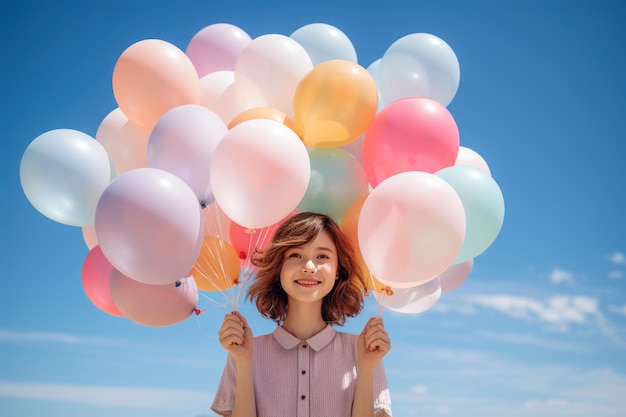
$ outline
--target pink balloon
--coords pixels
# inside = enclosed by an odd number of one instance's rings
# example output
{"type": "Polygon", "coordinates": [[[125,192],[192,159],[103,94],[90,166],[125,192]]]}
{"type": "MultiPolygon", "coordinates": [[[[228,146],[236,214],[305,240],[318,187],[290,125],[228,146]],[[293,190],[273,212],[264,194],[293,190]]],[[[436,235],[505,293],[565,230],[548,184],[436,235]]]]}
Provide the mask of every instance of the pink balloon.
{"type": "Polygon", "coordinates": [[[194,65],[200,77],[213,72],[224,70],[233,70],[237,59],[242,50],[252,41],[251,37],[244,31],[238,27],[231,24],[223,23],[215,23],[204,28],[194,35],[187,47],[185,52],[194,65]]]}
{"type": "Polygon", "coordinates": [[[460,145],[459,150],[454,166],[470,166],[479,169],[484,172],[491,177],[491,172],[489,167],[487,163],[483,157],[475,151],[469,148],[460,145]]]}
{"type": "Polygon", "coordinates": [[[110,276],[111,295],[116,305],[126,318],[145,326],[159,327],[172,325],[181,322],[194,313],[198,302],[198,292],[196,284],[192,277],[183,278],[173,283],[161,285],[152,285],[139,282],[114,269],[110,276]]]}
{"type": "Polygon", "coordinates": [[[394,289],[393,295],[384,295],[379,293],[375,293],[381,305],[393,311],[408,314],[415,314],[423,312],[431,308],[437,303],[440,298],[442,293],[442,288],[438,277],[417,286],[408,288],[394,289]]]}
{"type": "Polygon", "coordinates": [[[110,288],[110,277],[113,267],[104,255],[99,246],[95,246],[88,254],[83,262],[82,271],[82,282],[85,293],[93,304],[101,310],[109,314],[120,317],[123,315],[115,304],[112,298],[110,288]]]}
{"type": "Polygon", "coordinates": [[[369,182],[372,188],[385,179],[395,174],[410,171],[420,171],[433,173],[445,167],[454,165],[460,145],[460,137],[456,122],[446,107],[436,101],[426,98],[412,97],[393,102],[385,108],[375,117],[368,130],[363,141],[363,165],[369,182]]]}
{"type": "Polygon", "coordinates": [[[250,228],[260,228],[274,224],[289,214],[297,205],[305,194],[309,181],[311,168],[308,153],[304,144],[296,134],[282,123],[268,119],[251,119],[232,127],[216,148],[210,168],[211,182],[215,199],[229,218],[242,226],[250,228]]]}
{"type": "Polygon", "coordinates": [[[358,219],[358,241],[364,261],[372,274],[381,282],[393,288],[409,288],[431,280],[447,269],[457,255],[464,240],[466,221],[463,205],[459,197],[450,185],[433,174],[415,171],[397,174],[382,182],[370,192],[363,205],[358,219]]]}
{"type": "Polygon", "coordinates": [[[210,183],[210,172],[209,168],[215,149],[226,133],[228,128],[216,113],[200,105],[182,105],[169,110],[159,119],[151,133],[148,145],[148,162],[151,167],[158,168],[171,172],[184,181],[194,192],[200,204],[209,204],[214,200],[210,183]]]}
{"type": "Polygon", "coordinates": [[[141,168],[125,172],[112,181],[101,196],[96,211],[95,228],[100,247],[113,266],[124,274],[146,284],[168,284],[188,275],[199,253],[202,244],[203,228],[200,206],[194,193],[181,179],[166,171],[154,168],[141,168]]]}
{"type": "Polygon", "coordinates": [[[98,127],[95,138],[105,148],[117,175],[132,169],[144,167],[148,167],[147,156],[147,147],[150,131],[140,127],[129,120],[120,108],[116,108],[108,114],[98,127]]]}
{"type": "Polygon", "coordinates": [[[463,284],[469,275],[473,267],[473,258],[463,262],[452,265],[443,272],[439,277],[441,284],[441,288],[443,293],[451,292],[463,284]]]}

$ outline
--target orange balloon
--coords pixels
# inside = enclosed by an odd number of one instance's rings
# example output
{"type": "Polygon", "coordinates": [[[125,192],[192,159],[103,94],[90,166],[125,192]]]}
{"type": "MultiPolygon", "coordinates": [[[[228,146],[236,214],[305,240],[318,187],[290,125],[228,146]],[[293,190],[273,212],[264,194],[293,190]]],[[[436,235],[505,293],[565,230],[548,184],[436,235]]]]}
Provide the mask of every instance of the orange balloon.
{"type": "Polygon", "coordinates": [[[241,270],[241,265],[237,254],[232,245],[214,236],[205,236],[200,253],[190,273],[193,277],[198,289],[205,291],[222,291],[230,288],[238,283],[241,270]]]}
{"type": "Polygon", "coordinates": [[[303,140],[306,145],[312,147],[335,147],[344,145],[356,139],[366,131],[377,113],[378,93],[375,81],[366,69],[354,62],[339,59],[324,62],[317,65],[301,80],[294,94],[294,118],[295,130],[303,140]]]}
{"type": "Polygon", "coordinates": [[[227,126],[229,130],[235,126],[245,121],[255,119],[265,119],[274,120],[283,124],[293,130],[294,130],[294,125],[292,120],[284,113],[276,108],[268,107],[254,107],[241,112],[230,121],[227,126]]]}
{"type": "Polygon", "coordinates": [[[199,104],[201,96],[200,81],[194,65],[184,52],[172,44],[158,39],[150,39],[137,42],[126,49],[118,59],[113,72],[113,92],[119,107],[128,118],[138,125],[151,131],[159,118],[167,111],[177,106],[187,104],[199,104]]]}
{"type": "Polygon", "coordinates": [[[357,261],[363,273],[365,283],[360,283],[363,289],[367,292],[371,290],[389,295],[394,294],[391,288],[377,280],[371,273],[367,267],[362,257],[358,240],[358,220],[361,209],[368,195],[369,194],[365,194],[353,202],[343,215],[340,226],[357,255],[357,261]]]}

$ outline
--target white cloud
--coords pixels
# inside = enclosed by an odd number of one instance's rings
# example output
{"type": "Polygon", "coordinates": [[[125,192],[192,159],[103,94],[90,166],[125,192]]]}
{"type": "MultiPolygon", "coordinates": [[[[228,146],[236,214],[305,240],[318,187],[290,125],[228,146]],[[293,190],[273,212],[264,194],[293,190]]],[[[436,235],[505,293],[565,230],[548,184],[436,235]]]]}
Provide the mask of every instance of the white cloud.
{"type": "Polygon", "coordinates": [[[619,265],[626,265],[626,257],[623,253],[619,252],[614,252],[616,253],[609,254],[608,257],[610,261],[614,264],[619,265]]]}
{"type": "Polygon", "coordinates": [[[613,271],[609,271],[608,276],[609,278],[614,279],[619,279],[623,278],[624,274],[623,271],[615,270],[611,270],[613,271]]]}
{"type": "Polygon", "coordinates": [[[206,392],[188,391],[184,390],[134,387],[96,386],[41,383],[36,383],[12,381],[0,381],[0,396],[33,400],[50,400],[63,402],[87,404],[98,406],[113,406],[147,408],[163,408],[190,411],[195,411],[205,409],[212,399],[212,395],[206,392]]]}
{"type": "Polygon", "coordinates": [[[108,345],[115,345],[123,343],[119,340],[96,337],[85,337],[66,333],[52,332],[18,332],[0,329],[0,343],[5,342],[27,342],[31,343],[52,342],[68,344],[108,345]]]}
{"type": "Polygon", "coordinates": [[[515,318],[519,318],[537,320],[545,323],[558,325],[579,324],[585,324],[590,317],[598,316],[597,299],[586,296],[575,296],[559,295],[551,297],[544,301],[519,296],[509,295],[474,295],[466,298],[469,303],[494,309],[515,318]]]}
{"type": "Polygon", "coordinates": [[[550,281],[554,283],[573,283],[574,281],[574,275],[571,273],[565,270],[558,268],[554,268],[551,273],[550,276],[550,281]]]}
{"type": "Polygon", "coordinates": [[[422,385],[417,385],[412,387],[411,387],[410,391],[413,393],[420,395],[426,394],[428,390],[426,386],[422,385]]]}

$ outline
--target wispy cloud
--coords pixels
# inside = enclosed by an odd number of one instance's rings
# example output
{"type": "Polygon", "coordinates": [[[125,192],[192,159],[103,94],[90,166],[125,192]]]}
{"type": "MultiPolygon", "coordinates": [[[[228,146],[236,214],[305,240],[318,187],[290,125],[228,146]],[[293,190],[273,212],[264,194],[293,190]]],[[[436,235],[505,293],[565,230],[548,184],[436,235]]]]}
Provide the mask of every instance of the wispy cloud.
{"type": "Polygon", "coordinates": [[[611,263],[618,265],[626,265],[626,255],[620,252],[616,252],[608,255],[608,258],[611,263]]]}
{"type": "Polygon", "coordinates": [[[466,301],[472,304],[494,309],[515,318],[531,319],[550,324],[566,325],[573,324],[585,324],[591,317],[595,317],[599,313],[597,303],[597,299],[586,296],[577,296],[561,295],[553,296],[543,301],[526,297],[502,294],[497,295],[475,295],[466,297],[466,301]]]}
{"type": "Polygon", "coordinates": [[[99,406],[152,408],[163,408],[187,411],[196,411],[206,409],[212,398],[211,393],[183,390],[140,387],[94,386],[20,382],[16,381],[0,381],[0,396],[33,400],[45,400],[85,404],[99,406]]]}
{"type": "Polygon", "coordinates": [[[625,272],[617,270],[612,270],[608,272],[608,277],[612,279],[619,279],[623,278],[625,272]]]}
{"type": "Polygon", "coordinates": [[[53,342],[57,343],[83,345],[118,345],[123,343],[121,340],[106,338],[86,336],[81,336],[73,334],[54,332],[39,332],[35,331],[29,332],[19,332],[8,330],[0,329],[0,343],[23,342],[30,343],[53,342]]]}
{"type": "Polygon", "coordinates": [[[555,267],[550,274],[550,281],[554,283],[573,283],[574,281],[574,276],[571,272],[558,268],[555,267]]]}
{"type": "Polygon", "coordinates": [[[608,309],[609,309],[610,312],[626,316],[626,304],[620,306],[614,305],[610,305],[608,309]]]}
{"type": "Polygon", "coordinates": [[[580,345],[571,343],[571,341],[557,341],[543,337],[539,337],[534,334],[515,333],[493,332],[481,332],[480,335],[486,339],[494,341],[510,343],[517,346],[521,345],[555,350],[575,352],[582,352],[586,349],[580,345]]]}
{"type": "Polygon", "coordinates": [[[394,411],[403,416],[420,415],[461,415],[490,417],[501,416],[524,417],[531,415],[535,417],[552,417],[621,416],[626,405],[626,397],[620,394],[626,387],[626,376],[611,367],[588,368],[582,364],[566,365],[536,358],[529,361],[522,360],[523,355],[504,356],[504,352],[495,350],[490,353],[480,351],[473,354],[466,349],[451,349],[442,357],[440,347],[426,348],[407,345],[399,347],[403,358],[414,357],[416,362],[410,366],[417,367],[419,372],[405,372],[407,366],[404,359],[395,364],[386,363],[391,379],[395,385],[393,395],[402,406],[394,407],[394,411]],[[417,373],[421,385],[415,385],[417,373]],[[456,360],[446,361],[451,354],[456,360]],[[445,404],[446,409],[436,409],[445,404]]]}

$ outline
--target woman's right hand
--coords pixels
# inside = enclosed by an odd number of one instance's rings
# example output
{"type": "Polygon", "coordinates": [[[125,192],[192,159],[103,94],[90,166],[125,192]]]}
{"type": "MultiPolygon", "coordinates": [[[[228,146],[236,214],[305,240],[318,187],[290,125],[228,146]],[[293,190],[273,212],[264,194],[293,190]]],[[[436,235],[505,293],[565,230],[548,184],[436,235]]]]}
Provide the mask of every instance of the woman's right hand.
{"type": "Polygon", "coordinates": [[[247,361],[252,361],[254,340],[252,332],[245,318],[237,311],[225,315],[223,323],[218,333],[220,345],[227,350],[230,355],[238,362],[242,360],[247,361]]]}

